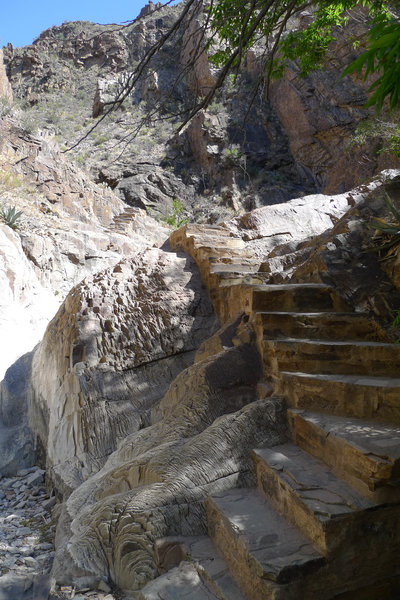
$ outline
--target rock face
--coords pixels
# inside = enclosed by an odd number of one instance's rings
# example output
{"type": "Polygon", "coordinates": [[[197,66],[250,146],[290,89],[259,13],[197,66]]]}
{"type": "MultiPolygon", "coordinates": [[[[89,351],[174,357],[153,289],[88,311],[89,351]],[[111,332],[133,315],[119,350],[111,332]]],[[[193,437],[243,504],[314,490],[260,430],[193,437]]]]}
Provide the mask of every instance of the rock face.
{"type": "MultiPolygon", "coordinates": [[[[362,40],[365,33],[364,19],[356,15],[338,35],[338,40],[330,51],[324,70],[315,72],[305,79],[299,79],[297,66],[291,63],[282,79],[272,85],[269,100],[257,93],[250,108],[249,101],[260,72],[262,49],[256,45],[250,51],[236,79],[228,79],[211,105],[177,136],[176,131],[181,121],[179,115],[189,111],[196,98],[208,92],[219,71],[209,63],[205,50],[194,60],[195,49],[204,49],[203,17],[198,11],[185,20],[183,28],[156,53],[127,98],[123,108],[108,118],[72,151],[76,159],[88,166],[94,179],[107,182],[130,204],[166,217],[170,215],[172,198],[180,198],[192,220],[212,223],[230,219],[233,210],[242,212],[316,192],[339,193],[353,188],[385,168],[398,166],[398,158],[381,152],[384,141],[377,135],[371,141],[358,145],[352,142],[357,126],[372,114],[363,107],[367,98],[365,82],[340,77],[344,68],[355,56],[351,39],[362,40]],[[149,190],[148,179],[154,171],[157,178],[149,190]],[[171,187],[173,181],[173,196],[165,191],[171,187]]],[[[87,111],[98,117],[132,74],[153,43],[160,39],[179,16],[182,4],[171,7],[147,6],[135,23],[121,29],[81,22],[65,24],[46,31],[29,47],[20,49],[6,48],[5,53],[8,74],[16,96],[25,102],[29,117],[70,147],[94,124],[87,111]]],[[[304,13],[293,26],[298,27],[311,16],[304,13]]]]}
{"type": "Polygon", "coordinates": [[[0,279],[2,283],[1,320],[2,334],[11,340],[1,360],[1,374],[19,356],[30,350],[42,337],[44,328],[69,290],[87,275],[119,261],[122,256],[129,255],[153,243],[162,244],[169,232],[139,210],[131,213],[125,222],[120,222],[127,206],[108,189],[97,186],[88,180],[84,173],[62,158],[56,146],[42,137],[31,138],[7,120],[1,120],[0,125],[0,190],[2,207],[14,206],[23,213],[16,232],[4,224],[0,225],[0,253],[2,260],[0,267],[0,279]]]}
{"type": "MultiPolygon", "coordinates": [[[[329,278],[339,286],[340,273],[346,274],[342,291],[350,305],[362,306],[355,290],[369,260],[379,261],[362,253],[363,236],[354,238],[370,215],[382,212],[385,193],[397,190],[397,173],[388,173],[368,186],[337,196],[310,196],[283,205],[260,208],[221,226],[188,225],[170,236],[176,254],[167,246],[149,248],[85,279],[69,293],[33,356],[29,388],[33,391],[26,409],[33,435],[28,439],[46,463],[48,482],[64,502],[58,528],[53,576],[58,583],[111,581],[130,592],[143,588],[143,598],[152,597],[150,581],[163,571],[155,548],[167,547],[171,538],[205,536],[207,527],[231,568],[236,560],[228,548],[235,508],[241,513],[254,505],[262,513],[264,505],[253,491],[229,490],[256,484],[250,449],[263,447],[263,455],[270,456],[265,449],[288,440],[283,399],[271,396],[274,390],[282,391],[286,381],[279,371],[298,367],[297,359],[310,369],[311,357],[320,349],[320,366],[337,342],[339,328],[369,339],[367,344],[352,342],[372,359],[369,348],[382,345],[387,360],[379,362],[379,369],[395,367],[383,330],[363,315],[350,319],[346,302],[324,282],[329,278]],[[298,340],[265,339],[264,329],[284,327],[297,336],[316,335],[303,352],[298,340]],[[200,283],[195,260],[223,326],[215,333],[216,317],[205,287],[200,283]],[[283,296],[272,283],[295,277],[307,284],[283,285],[283,296]],[[360,265],[352,286],[349,274],[354,267],[348,245],[356,247],[354,258],[360,265]],[[336,325],[330,325],[316,310],[336,311],[336,325]],[[296,316],[279,325],[278,311],[296,310],[296,316]],[[319,335],[335,336],[321,350],[319,335]],[[272,326],[267,317],[272,310],[274,318],[272,326]],[[192,259],[180,251],[189,250],[192,259]]],[[[325,569],[319,545],[315,550],[289,528],[290,543],[307,574],[305,590],[318,590],[325,572],[329,578],[330,592],[348,590],[337,575],[344,566],[340,560],[325,569]],[[313,572],[323,573],[314,585],[313,572]]],[[[260,595],[285,581],[287,566],[277,567],[271,554],[266,564],[278,581],[262,578],[255,583],[248,567],[244,592],[256,586],[260,595]]],[[[2,396],[3,417],[11,424],[9,408],[20,392],[8,372],[8,394],[2,396]]],[[[390,284],[382,272],[380,283],[366,281],[362,296],[378,296],[390,284]]],[[[335,369],[359,365],[356,352],[334,360],[335,369]]],[[[303,583],[296,580],[290,588],[293,599],[299,596],[303,583]]],[[[20,366],[29,379],[29,359],[20,366]]],[[[291,393],[300,393],[301,381],[291,388],[291,393]]],[[[385,558],[390,559],[390,548],[386,543],[385,558]]],[[[275,538],[275,529],[264,533],[275,538]]],[[[391,387],[385,397],[394,397],[391,387]]],[[[341,381],[332,383],[338,391],[341,381]]],[[[396,297],[390,292],[388,304],[396,297]]]]}
{"type": "Polygon", "coordinates": [[[22,212],[15,231],[4,223],[0,223],[0,338],[8,341],[2,345],[0,356],[0,380],[7,373],[0,387],[0,410],[3,435],[0,444],[0,473],[13,473],[18,461],[25,466],[30,466],[34,458],[34,441],[28,427],[30,388],[26,383],[29,378],[31,355],[24,361],[21,356],[30,353],[43,336],[46,327],[69,290],[86,276],[120,261],[122,257],[135,255],[148,245],[162,244],[169,232],[139,209],[126,212],[126,206],[110,189],[91,183],[84,173],[63,158],[56,146],[40,136],[32,137],[23,132],[10,121],[3,118],[0,122],[0,207],[14,207],[22,212]],[[10,421],[9,408],[13,405],[18,406],[10,421]]]}
{"type": "Polygon", "coordinates": [[[193,360],[193,352],[204,338],[216,326],[213,309],[195,275],[193,261],[156,249],[150,249],[84,281],[70,293],[49,327],[43,340],[35,354],[32,381],[35,398],[30,417],[32,427],[46,451],[48,469],[57,488],[63,495],[67,495],[88,477],[99,470],[106,458],[126,436],[148,425],[152,406],[159,401],[176,375],[193,360]]]}
{"type": "Polygon", "coordinates": [[[0,48],[0,99],[4,99],[11,105],[13,98],[12,89],[5,70],[3,59],[3,52],[0,48]]]}
{"type": "Polygon", "coordinates": [[[137,589],[158,573],[153,554],[153,546],[156,539],[168,535],[205,534],[205,528],[203,500],[210,492],[228,488],[239,482],[251,481],[245,449],[250,437],[266,444],[273,443],[284,435],[280,404],[267,401],[255,401],[255,387],[260,374],[257,351],[250,342],[233,343],[232,335],[239,335],[240,318],[231,330],[223,335],[225,349],[215,355],[209,355],[185,370],[177,377],[153,414],[151,426],[127,436],[99,473],[72,492],[66,504],[63,520],[65,531],[71,530],[64,541],[60,540],[58,553],[53,572],[59,581],[72,576],[64,571],[67,564],[75,574],[78,568],[98,576],[107,570],[121,588],[137,589]],[[96,531],[105,531],[110,518],[117,524],[112,538],[97,535],[96,531]]]}

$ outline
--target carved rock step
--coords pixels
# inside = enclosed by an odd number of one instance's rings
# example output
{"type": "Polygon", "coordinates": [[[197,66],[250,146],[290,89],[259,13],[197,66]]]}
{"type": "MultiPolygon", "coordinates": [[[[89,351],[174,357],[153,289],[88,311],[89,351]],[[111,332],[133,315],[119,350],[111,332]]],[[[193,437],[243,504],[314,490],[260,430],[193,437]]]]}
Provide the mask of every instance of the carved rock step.
{"type": "Polygon", "coordinates": [[[400,373],[400,346],[396,344],[360,341],[314,340],[291,338],[283,338],[278,340],[263,340],[262,345],[263,358],[267,373],[273,373],[278,371],[289,371],[325,374],[350,374],[395,377],[400,373]]]}
{"type": "Polygon", "coordinates": [[[253,265],[239,264],[235,265],[227,264],[211,264],[210,269],[209,280],[208,285],[214,293],[221,293],[221,288],[234,285],[246,284],[247,285],[259,285],[267,282],[271,274],[264,272],[257,272],[258,265],[253,265]]]}
{"type": "MultiPolygon", "coordinates": [[[[177,565],[165,574],[145,586],[141,593],[140,600],[158,600],[162,598],[169,600],[176,600],[197,598],[201,600],[209,598],[213,600],[246,600],[233,578],[225,562],[220,556],[208,536],[193,537],[165,538],[161,541],[162,568],[166,566],[177,565]]],[[[160,557],[160,544],[156,545],[159,559],[160,557]]]]}
{"type": "Polygon", "coordinates": [[[289,422],[295,443],[330,466],[338,475],[344,478],[363,494],[375,498],[378,494],[381,502],[400,501],[400,490],[387,485],[396,486],[400,481],[400,426],[381,424],[377,422],[290,409],[288,413],[289,422]],[[379,494],[374,493],[377,488],[382,488],[379,494]]]}
{"type": "Polygon", "coordinates": [[[323,284],[272,284],[261,286],[254,286],[253,291],[252,311],[256,312],[261,311],[267,311],[308,312],[312,311],[325,312],[348,312],[349,308],[346,304],[339,296],[335,290],[323,284]]]}
{"type": "Polygon", "coordinates": [[[150,582],[140,591],[138,598],[140,600],[222,600],[201,578],[195,566],[189,562],[182,562],[179,566],[174,568],[150,582]]]}
{"type": "Polygon", "coordinates": [[[323,374],[314,374],[299,372],[280,372],[280,393],[285,394],[291,406],[308,410],[328,412],[337,415],[364,418],[377,418],[383,421],[396,423],[400,424],[400,378],[372,377],[357,375],[323,374]]]}
{"type": "Polygon", "coordinates": [[[358,494],[346,483],[338,479],[327,466],[321,463],[294,444],[284,444],[272,448],[254,450],[252,454],[255,463],[259,487],[273,505],[284,517],[297,526],[324,555],[329,555],[344,544],[348,546],[353,541],[358,541],[360,534],[360,525],[363,515],[367,522],[371,521],[370,510],[375,508],[375,504],[358,494]]]}
{"type": "Polygon", "coordinates": [[[245,600],[244,596],[238,587],[230,572],[226,563],[223,559],[217,552],[215,547],[209,537],[204,536],[193,541],[188,541],[185,545],[188,554],[195,563],[198,571],[203,579],[216,593],[221,600],[245,600]]]}
{"type": "Polygon", "coordinates": [[[257,273],[258,269],[258,263],[232,263],[229,262],[225,263],[212,263],[210,266],[210,274],[217,274],[221,276],[226,273],[229,275],[234,273],[235,275],[242,274],[247,275],[257,273]]]}
{"type": "Polygon", "coordinates": [[[388,337],[375,321],[364,314],[358,313],[341,313],[319,312],[310,313],[286,312],[259,312],[255,314],[254,325],[260,337],[273,338],[279,338],[283,337],[334,340],[341,340],[346,339],[388,342],[388,337]]]}
{"type": "Polygon", "coordinates": [[[319,569],[325,563],[324,559],[298,530],[277,513],[256,490],[242,488],[228,491],[207,499],[206,504],[210,536],[228,564],[232,573],[249,600],[264,600],[268,599],[281,600],[297,597],[288,592],[298,590],[297,584],[319,569]]]}

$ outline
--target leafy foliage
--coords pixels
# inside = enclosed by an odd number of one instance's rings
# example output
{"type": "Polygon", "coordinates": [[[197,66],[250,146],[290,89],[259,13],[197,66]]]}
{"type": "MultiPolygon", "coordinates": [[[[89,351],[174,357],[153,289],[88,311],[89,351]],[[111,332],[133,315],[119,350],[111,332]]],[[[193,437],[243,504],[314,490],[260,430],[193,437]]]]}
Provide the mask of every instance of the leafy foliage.
{"type": "Polygon", "coordinates": [[[389,196],[386,196],[386,203],[395,220],[391,221],[388,221],[382,218],[373,219],[369,226],[370,228],[375,230],[378,234],[379,243],[377,247],[378,250],[385,250],[389,251],[389,256],[397,251],[400,246],[400,213],[389,196]]]}
{"type": "MultiPolygon", "coordinates": [[[[299,67],[299,75],[304,78],[312,69],[320,68],[325,57],[330,43],[335,39],[335,29],[344,25],[348,20],[348,12],[358,6],[367,8],[369,21],[373,24],[369,37],[369,48],[346,70],[346,74],[354,72],[360,73],[366,64],[365,77],[383,69],[383,73],[371,87],[374,92],[368,104],[380,109],[386,96],[390,95],[390,104],[394,107],[400,100],[400,66],[398,62],[400,51],[400,24],[391,17],[386,2],[379,0],[354,0],[323,2],[316,2],[314,15],[310,24],[304,29],[286,32],[288,21],[311,5],[303,1],[256,0],[221,0],[211,4],[210,19],[213,38],[209,46],[217,39],[221,43],[211,58],[217,67],[229,67],[237,70],[247,50],[254,41],[262,39],[265,47],[265,60],[267,83],[269,79],[281,76],[289,60],[296,60],[299,67]]],[[[395,6],[400,3],[392,2],[395,6]]]]}
{"type": "Polygon", "coordinates": [[[164,218],[164,222],[175,229],[179,228],[188,222],[187,218],[183,217],[184,206],[182,202],[175,198],[174,198],[172,202],[172,213],[168,216],[164,218]]]}
{"type": "Polygon", "coordinates": [[[19,224],[18,222],[23,214],[22,212],[17,210],[15,206],[0,208],[0,221],[4,222],[7,225],[14,230],[18,229],[19,224]]]}
{"type": "Polygon", "coordinates": [[[372,27],[369,33],[369,48],[345,70],[344,75],[355,72],[359,74],[363,73],[364,81],[369,76],[378,72],[383,72],[370,87],[372,94],[367,103],[367,106],[375,106],[379,112],[387,95],[389,98],[389,106],[391,110],[399,104],[400,96],[400,23],[391,19],[389,22],[381,15],[378,22],[372,27]]]}
{"type": "Polygon", "coordinates": [[[351,144],[358,145],[368,144],[370,146],[375,143],[379,139],[378,145],[376,149],[377,154],[391,154],[397,158],[400,158],[400,111],[393,109],[390,115],[390,120],[381,118],[378,114],[372,115],[359,123],[354,134],[351,139],[351,144]]]}

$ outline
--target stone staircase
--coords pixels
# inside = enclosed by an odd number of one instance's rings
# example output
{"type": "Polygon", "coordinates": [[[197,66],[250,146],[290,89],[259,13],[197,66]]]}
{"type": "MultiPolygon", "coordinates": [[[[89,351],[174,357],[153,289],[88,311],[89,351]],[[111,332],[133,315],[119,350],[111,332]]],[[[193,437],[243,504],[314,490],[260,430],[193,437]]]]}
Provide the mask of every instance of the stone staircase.
{"type": "Polygon", "coordinates": [[[174,568],[144,588],[141,600],[199,598],[266,600],[392,600],[400,598],[400,380],[400,347],[389,342],[383,330],[365,314],[353,313],[334,290],[322,284],[268,284],[269,274],[257,272],[262,262],[251,256],[241,239],[233,238],[223,228],[187,226],[172,235],[171,242],[174,248],[187,250],[196,260],[222,322],[239,311],[247,312],[256,332],[259,350],[263,360],[265,378],[276,394],[286,397],[291,441],[272,448],[250,449],[257,478],[257,489],[236,488],[206,499],[209,537],[191,545],[185,538],[160,541],[161,547],[180,549],[174,568]],[[198,551],[196,543],[206,549],[207,560],[198,551]],[[215,572],[225,584],[216,583],[215,572]]]}
{"type": "Polygon", "coordinates": [[[138,209],[134,207],[126,207],[124,211],[114,216],[114,217],[109,227],[111,231],[122,234],[126,234],[130,225],[136,218],[138,213],[138,209]]]}

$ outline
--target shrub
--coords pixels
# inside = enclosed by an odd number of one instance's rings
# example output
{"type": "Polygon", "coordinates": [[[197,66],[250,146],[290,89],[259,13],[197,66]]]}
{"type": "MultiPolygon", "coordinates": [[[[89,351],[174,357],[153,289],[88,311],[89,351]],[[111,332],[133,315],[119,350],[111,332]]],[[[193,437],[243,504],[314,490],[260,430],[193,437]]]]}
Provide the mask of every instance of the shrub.
{"type": "Polygon", "coordinates": [[[15,206],[0,208],[0,220],[14,230],[16,230],[19,226],[18,220],[19,221],[23,214],[22,212],[17,210],[15,206]]]}
{"type": "Polygon", "coordinates": [[[180,227],[188,222],[187,218],[183,217],[184,206],[182,202],[175,198],[174,198],[172,202],[172,213],[168,216],[163,219],[165,223],[176,229],[180,227]]]}
{"type": "Polygon", "coordinates": [[[38,127],[38,120],[37,115],[32,112],[26,111],[21,115],[20,120],[20,125],[22,129],[28,133],[33,134],[37,133],[38,127]]]}
{"type": "Polygon", "coordinates": [[[394,205],[390,197],[386,194],[386,203],[395,220],[391,221],[388,221],[382,218],[374,218],[368,226],[376,231],[378,242],[377,250],[387,250],[389,255],[396,253],[400,245],[400,213],[394,205]]]}
{"type": "Polygon", "coordinates": [[[6,98],[2,97],[4,98],[0,98],[0,118],[9,115],[11,112],[11,106],[9,102],[6,98]]]}

